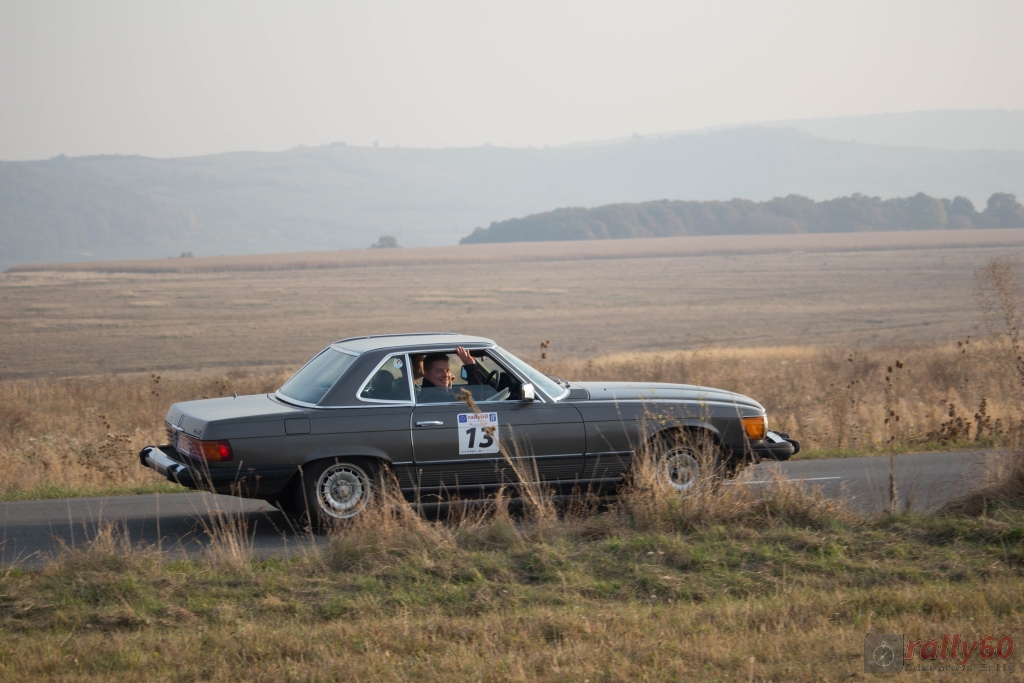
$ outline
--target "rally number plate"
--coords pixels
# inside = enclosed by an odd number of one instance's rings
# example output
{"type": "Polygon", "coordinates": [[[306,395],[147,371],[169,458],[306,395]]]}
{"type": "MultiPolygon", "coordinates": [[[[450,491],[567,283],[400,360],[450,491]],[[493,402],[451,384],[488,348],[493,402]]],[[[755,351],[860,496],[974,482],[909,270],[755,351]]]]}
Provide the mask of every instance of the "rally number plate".
{"type": "Polygon", "coordinates": [[[469,413],[458,415],[459,449],[459,455],[494,454],[499,453],[498,417],[496,413],[469,413]]]}

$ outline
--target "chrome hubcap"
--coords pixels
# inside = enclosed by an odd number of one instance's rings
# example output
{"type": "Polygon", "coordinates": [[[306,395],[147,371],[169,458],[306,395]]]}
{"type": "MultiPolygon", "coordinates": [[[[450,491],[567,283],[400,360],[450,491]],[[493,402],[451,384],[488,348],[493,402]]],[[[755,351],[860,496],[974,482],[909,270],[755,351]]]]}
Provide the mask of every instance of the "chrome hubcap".
{"type": "Polygon", "coordinates": [[[670,450],[665,456],[660,469],[661,478],[676,491],[682,493],[691,491],[696,485],[700,477],[700,465],[692,450],[687,447],[677,447],[670,450]]]}
{"type": "Polygon", "coordinates": [[[317,487],[319,503],[322,510],[332,517],[339,519],[348,519],[359,513],[367,502],[370,492],[369,480],[363,469],[351,464],[337,464],[330,467],[321,474],[317,487]]]}

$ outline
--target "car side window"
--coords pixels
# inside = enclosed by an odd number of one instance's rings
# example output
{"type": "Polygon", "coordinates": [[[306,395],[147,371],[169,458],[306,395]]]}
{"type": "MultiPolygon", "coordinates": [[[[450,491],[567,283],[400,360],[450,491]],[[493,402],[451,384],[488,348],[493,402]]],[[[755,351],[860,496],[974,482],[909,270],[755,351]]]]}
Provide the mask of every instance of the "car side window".
{"type": "Polygon", "coordinates": [[[405,354],[395,354],[386,359],[384,363],[368,378],[359,394],[359,398],[371,401],[385,401],[406,402],[411,400],[409,388],[408,371],[408,362],[405,354]]]}
{"type": "Polygon", "coordinates": [[[456,353],[447,353],[450,376],[450,386],[439,386],[427,384],[417,390],[417,403],[457,402],[459,393],[463,390],[468,391],[476,402],[484,402],[508,400],[513,396],[515,387],[519,384],[518,380],[493,358],[484,351],[472,351],[476,364],[464,367],[456,353]]]}

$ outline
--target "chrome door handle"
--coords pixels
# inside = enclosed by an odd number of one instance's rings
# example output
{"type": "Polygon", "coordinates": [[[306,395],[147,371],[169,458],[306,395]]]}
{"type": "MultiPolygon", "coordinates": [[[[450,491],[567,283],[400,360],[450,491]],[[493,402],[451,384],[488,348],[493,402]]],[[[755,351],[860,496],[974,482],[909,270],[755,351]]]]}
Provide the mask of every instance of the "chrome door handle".
{"type": "Polygon", "coordinates": [[[417,427],[434,426],[443,426],[443,421],[420,421],[415,423],[417,427]]]}

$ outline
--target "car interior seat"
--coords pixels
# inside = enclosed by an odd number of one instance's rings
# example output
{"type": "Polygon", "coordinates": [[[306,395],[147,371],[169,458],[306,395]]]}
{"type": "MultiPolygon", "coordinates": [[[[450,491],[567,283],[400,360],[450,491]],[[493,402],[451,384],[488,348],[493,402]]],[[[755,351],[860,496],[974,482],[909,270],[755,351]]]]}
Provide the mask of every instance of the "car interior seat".
{"type": "Polygon", "coordinates": [[[370,398],[381,400],[391,400],[393,396],[393,387],[394,377],[389,371],[382,369],[377,371],[371,380],[368,393],[370,398]]]}
{"type": "Polygon", "coordinates": [[[392,400],[410,400],[407,376],[401,375],[393,380],[390,391],[390,396],[392,400]]]}

